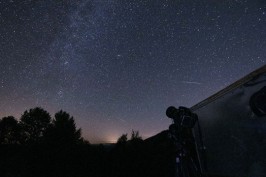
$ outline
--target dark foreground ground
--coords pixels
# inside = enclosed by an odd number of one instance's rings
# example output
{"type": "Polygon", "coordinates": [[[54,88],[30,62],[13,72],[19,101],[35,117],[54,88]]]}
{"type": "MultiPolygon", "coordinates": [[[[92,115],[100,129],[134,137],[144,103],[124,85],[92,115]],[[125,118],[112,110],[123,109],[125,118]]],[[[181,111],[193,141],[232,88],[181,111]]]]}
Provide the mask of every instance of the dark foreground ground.
{"type": "MultiPolygon", "coordinates": [[[[168,137],[168,132],[166,131],[146,140],[137,139],[114,144],[102,145],[78,144],[80,145],[47,145],[43,144],[27,145],[0,145],[0,177],[175,177],[175,149],[168,137]]],[[[230,177],[209,174],[203,177],[230,177]]]]}
{"type": "MultiPolygon", "coordinates": [[[[0,145],[0,176],[3,177],[106,177],[166,177],[170,177],[174,176],[174,162],[173,149],[171,149],[171,142],[165,141],[161,141],[160,144],[156,138],[145,140],[138,139],[131,141],[121,142],[110,146],[85,144],[79,145],[58,145],[54,146],[42,144],[28,145],[0,145]]],[[[166,136],[165,131],[160,137],[166,136]]]]}

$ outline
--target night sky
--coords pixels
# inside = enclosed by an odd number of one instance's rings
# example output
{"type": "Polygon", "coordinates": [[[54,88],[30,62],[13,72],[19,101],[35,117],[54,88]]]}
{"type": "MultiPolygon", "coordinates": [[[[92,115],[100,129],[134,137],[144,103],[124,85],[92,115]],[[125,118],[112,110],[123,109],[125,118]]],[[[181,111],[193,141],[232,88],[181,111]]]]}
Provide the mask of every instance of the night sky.
{"type": "Polygon", "coordinates": [[[168,128],[170,121],[165,115],[166,108],[171,105],[178,106],[192,106],[266,63],[266,0],[74,0],[0,0],[0,117],[12,115],[19,119],[22,113],[27,109],[40,106],[52,114],[62,109],[74,116],[78,127],[82,128],[83,136],[92,143],[107,142],[113,142],[124,133],[130,133],[132,129],[139,130],[141,137],[146,138],[168,128]]]}

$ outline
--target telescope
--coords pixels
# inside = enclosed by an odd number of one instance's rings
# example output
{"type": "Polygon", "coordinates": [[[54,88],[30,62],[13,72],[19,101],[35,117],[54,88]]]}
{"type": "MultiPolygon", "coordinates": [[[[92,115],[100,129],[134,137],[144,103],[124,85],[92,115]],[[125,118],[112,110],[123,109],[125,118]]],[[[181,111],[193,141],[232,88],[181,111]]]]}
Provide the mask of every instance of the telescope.
{"type": "Polygon", "coordinates": [[[173,119],[175,125],[185,128],[193,128],[196,123],[198,119],[198,116],[190,111],[191,110],[185,107],[180,106],[178,109],[173,106],[171,106],[167,108],[166,113],[167,117],[173,119]]]}
{"type": "MultiPolygon", "coordinates": [[[[173,119],[173,123],[169,127],[169,136],[173,142],[175,146],[176,166],[176,170],[175,177],[203,177],[201,161],[200,160],[198,147],[196,143],[193,129],[196,123],[197,123],[199,127],[198,118],[199,117],[188,108],[180,106],[178,109],[173,106],[167,107],[166,113],[167,117],[173,119]]],[[[203,147],[203,142],[202,145],[203,147]]]]}

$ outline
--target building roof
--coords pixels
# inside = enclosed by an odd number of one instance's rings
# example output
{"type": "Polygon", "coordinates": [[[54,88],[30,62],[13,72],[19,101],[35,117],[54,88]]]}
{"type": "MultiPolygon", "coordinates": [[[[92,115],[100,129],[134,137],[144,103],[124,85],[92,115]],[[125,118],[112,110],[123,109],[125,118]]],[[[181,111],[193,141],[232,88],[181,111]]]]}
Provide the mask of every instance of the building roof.
{"type": "Polygon", "coordinates": [[[218,99],[228,93],[237,88],[253,79],[253,78],[258,76],[264,73],[266,73],[266,65],[263,66],[247,75],[244,77],[233,83],[220,91],[219,91],[213,95],[202,101],[191,107],[191,110],[194,111],[201,108],[201,107],[205,106],[210,103],[218,99]]]}

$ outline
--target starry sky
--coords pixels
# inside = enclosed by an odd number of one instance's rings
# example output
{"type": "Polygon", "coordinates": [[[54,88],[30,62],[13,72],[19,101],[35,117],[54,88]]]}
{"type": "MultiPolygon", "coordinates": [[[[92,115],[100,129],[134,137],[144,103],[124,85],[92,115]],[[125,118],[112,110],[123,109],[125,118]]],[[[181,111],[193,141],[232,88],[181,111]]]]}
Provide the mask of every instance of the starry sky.
{"type": "Polygon", "coordinates": [[[0,0],[0,117],[12,115],[19,119],[22,113],[27,109],[40,106],[52,114],[62,109],[70,113],[75,118],[77,126],[82,128],[83,137],[93,143],[106,142],[114,142],[124,133],[130,133],[132,129],[137,130],[144,139],[168,128],[171,121],[165,117],[165,111],[168,106],[173,105],[177,107],[181,105],[190,107],[266,63],[266,1],[262,0],[74,0],[0,0]]]}

